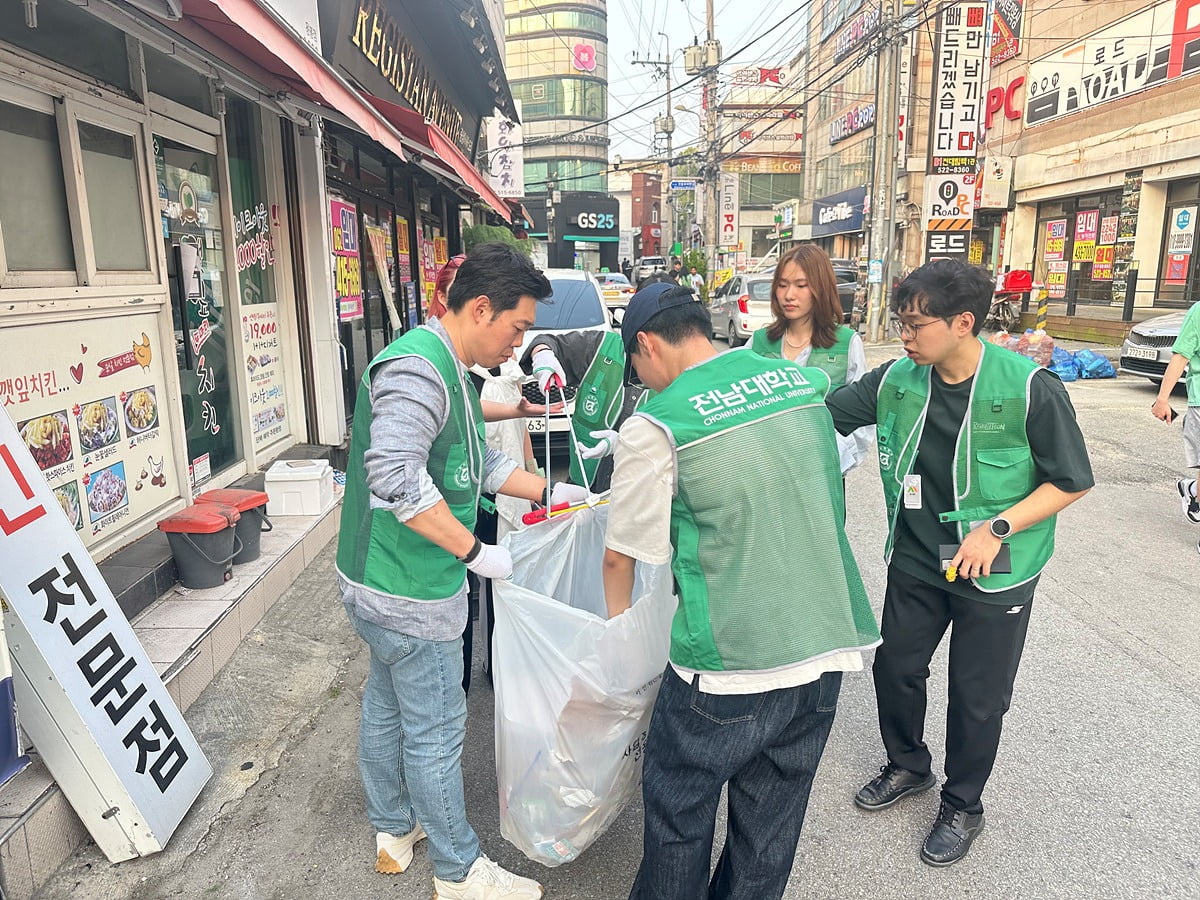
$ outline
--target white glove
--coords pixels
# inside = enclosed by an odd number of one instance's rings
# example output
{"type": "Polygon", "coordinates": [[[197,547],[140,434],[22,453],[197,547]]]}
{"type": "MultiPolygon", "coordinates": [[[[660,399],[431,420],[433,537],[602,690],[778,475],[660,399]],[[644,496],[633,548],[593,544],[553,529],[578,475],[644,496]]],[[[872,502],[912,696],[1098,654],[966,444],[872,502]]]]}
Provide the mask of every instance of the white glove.
{"type": "Polygon", "coordinates": [[[581,442],[576,441],[576,447],[582,459],[602,459],[611,455],[614,451],[618,436],[618,432],[611,430],[590,431],[590,436],[597,440],[597,444],[590,448],[581,442]]]}
{"type": "Polygon", "coordinates": [[[558,482],[553,485],[550,500],[551,507],[564,503],[574,506],[586,502],[590,494],[589,490],[585,487],[565,482],[558,482]]]}
{"type": "Polygon", "coordinates": [[[507,548],[498,545],[479,543],[478,552],[472,557],[468,556],[468,560],[465,564],[468,569],[483,578],[494,579],[507,579],[511,577],[513,569],[511,554],[507,548]]]}
{"type": "MultiPolygon", "coordinates": [[[[552,384],[556,384],[560,391],[565,387],[566,380],[564,371],[561,364],[552,350],[543,346],[534,352],[532,359],[532,372],[544,397],[549,401],[548,387],[552,384]]],[[[560,395],[559,399],[566,399],[560,395]]]]}

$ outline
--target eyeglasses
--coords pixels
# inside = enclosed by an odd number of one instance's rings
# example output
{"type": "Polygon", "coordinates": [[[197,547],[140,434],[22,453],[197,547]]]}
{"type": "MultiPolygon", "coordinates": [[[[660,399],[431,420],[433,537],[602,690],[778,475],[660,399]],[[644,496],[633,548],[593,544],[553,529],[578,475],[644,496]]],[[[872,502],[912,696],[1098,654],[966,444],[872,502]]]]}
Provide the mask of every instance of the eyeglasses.
{"type": "Polygon", "coordinates": [[[939,318],[923,323],[910,323],[899,320],[893,321],[892,326],[895,333],[902,338],[908,335],[916,337],[921,329],[940,322],[945,322],[949,320],[939,318]]]}

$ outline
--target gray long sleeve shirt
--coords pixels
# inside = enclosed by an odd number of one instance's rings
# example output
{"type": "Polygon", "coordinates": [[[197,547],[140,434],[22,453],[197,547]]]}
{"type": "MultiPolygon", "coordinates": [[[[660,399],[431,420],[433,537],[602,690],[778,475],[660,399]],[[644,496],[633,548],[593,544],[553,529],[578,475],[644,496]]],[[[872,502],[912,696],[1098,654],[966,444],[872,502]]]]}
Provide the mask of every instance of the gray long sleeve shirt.
{"type": "MultiPolygon", "coordinates": [[[[365,474],[372,508],[391,510],[402,523],[431,508],[443,499],[426,468],[432,444],[448,420],[450,398],[434,366],[422,357],[408,356],[383,363],[373,372],[370,393],[372,418],[370,447],[364,453],[365,474]]],[[[347,580],[339,572],[338,583],[344,604],[353,606],[358,616],[383,627],[424,640],[442,641],[457,640],[465,630],[467,611],[466,583],[454,596],[427,602],[379,592],[347,580]]],[[[484,446],[482,492],[495,493],[517,467],[517,463],[498,451],[484,446]]],[[[475,391],[465,368],[455,355],[457,374],[464,391],[475,391]]],[[[455,353],[449,337],[436,318],[427,324],[455,353]]],[[[466,417],[473,428],[473,411],[469,403],[466,417]]]]}

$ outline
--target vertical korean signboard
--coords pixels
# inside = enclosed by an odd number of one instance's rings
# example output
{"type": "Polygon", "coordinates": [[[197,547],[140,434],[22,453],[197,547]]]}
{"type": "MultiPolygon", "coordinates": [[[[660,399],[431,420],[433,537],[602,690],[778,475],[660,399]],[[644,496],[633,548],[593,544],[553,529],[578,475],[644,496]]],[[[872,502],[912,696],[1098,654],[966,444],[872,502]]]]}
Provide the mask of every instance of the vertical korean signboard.
{"type": "Polygon", "coordinates": [[[357,213],[355,205],[336,199],[330,199],[331,242],[334,266],[335,301],[339,322],[347,322],[362,318],[364,314],[362,294],[362,282],[358,232],[357,213]]]}
{"type": "Polygon", "coordinates": [[[161,851],[213,771],[64,510],[10,416],[0,413],[0,570],[0,592],[4,599],[4,627],[12,648],[14,684],[25,728],[61,788],[109,860],[118,861],[161,851]]]}
{"type": "Polygon", "coordinates": [[[1019,55],[1024,6],[1025,0],[994,0],[991,28],[990,62],[993,66],[1014,58],[1019,55]]]}
{"type": "Polygon", "coordinates": [[[735,249],[739,241],[739,177],[737,173],[729,172],[721,172],[719,182],[719,199],[718,222],[719,227],[718,246],[725,251],[735,249]]]}
{"type": "Polygon", "coordinates": [[[976,149],[987,49],[986,33],[987,3],[961,2],[941,9],[938,16],[938,39],[933,80],[933,100],[931,107],[929,158],[924,199],[925,258],[968,258],[976,188],[976,149]]]}
{"type": "MultiPolygon", "coordinates": [[[[519,198],[524,196],[523,144],[522,127],[519,122],[503,117],[495,117],[488,120],[487,133],[490,185],[500,198],[519,198]]],[[[520,117],[520,102],[516,100],[517,112],[520,117]]]]}

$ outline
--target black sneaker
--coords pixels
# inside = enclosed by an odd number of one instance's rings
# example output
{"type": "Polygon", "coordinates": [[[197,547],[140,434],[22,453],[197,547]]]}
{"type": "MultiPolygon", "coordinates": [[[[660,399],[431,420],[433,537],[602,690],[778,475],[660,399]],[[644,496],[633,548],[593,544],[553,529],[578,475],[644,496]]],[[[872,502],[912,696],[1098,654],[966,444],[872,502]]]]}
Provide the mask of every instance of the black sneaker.
{"type": "Polygon", "coordinates": [[[921,860],[930,866],[943,867],[952,865],[960,860],[967,854],[974,839],[983,830],[985,822],[983,813],[970,814],[952,807],[943,799],[937,816],[925,840],[920,853],[921,860]]]}
{"type": "Polygon", "coordinates": [[[1184,515],[1191,523],[1200,524],[1200,502],[1194,494],[1196,483],[1195,479],[1182,478],[1177,481],[1177,489],[1181,498],[1181,504],[1184,515]]]}
{"type": "Polygon", "coordinates": [[[874,778],[860,789],[854,799],[855,804],[862,809],[869,811],[876,811],[888,808],[907,795],[922,793],[937,785],[937,779],[931,772],[924,775],[912,772],[889,762],[880,769],[880,774],[874,778]]]}

